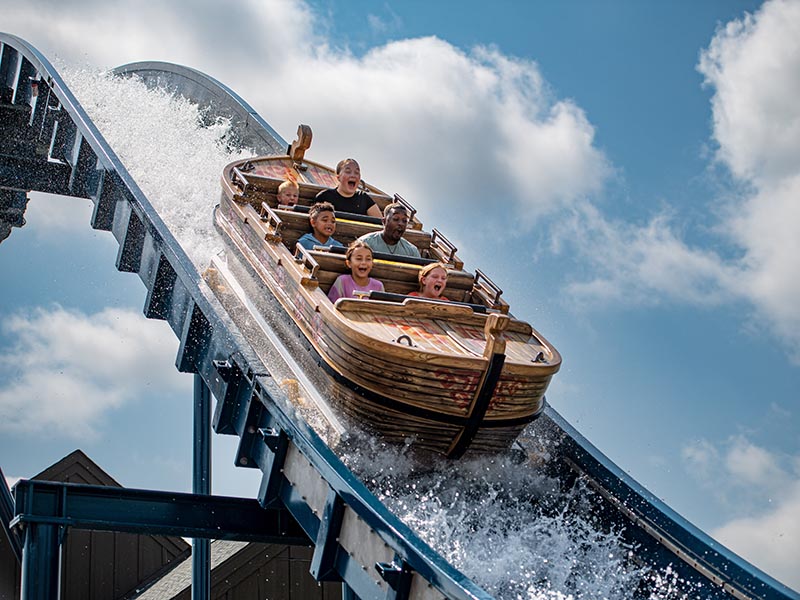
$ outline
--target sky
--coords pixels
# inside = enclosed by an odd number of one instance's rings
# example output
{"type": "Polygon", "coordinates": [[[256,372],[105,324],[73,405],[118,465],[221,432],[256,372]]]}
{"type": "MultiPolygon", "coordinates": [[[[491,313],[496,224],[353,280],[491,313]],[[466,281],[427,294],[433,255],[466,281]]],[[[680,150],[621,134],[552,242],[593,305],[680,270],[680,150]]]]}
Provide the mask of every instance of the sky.
{"type": "MultiPolygon", "coordinates": [[[[146,8],[132,1],[0,2],[0,30],[24,38],[51,59],[108,68],[135,61],[160,60],[194,67],[233,88],[287,140],[301,121],[315,130],[309,157],[331,165],[344,156],[358,157],[365,180],[406,198],[455,242],[468,265],[478,265],[499,284],[516,315],[529,321],[560,350],[564,362],[548,393],[548,402],[606,455],[691,522],[796,590],[800,584],[800,427],[800,128],[800,1],[726,1],[495,2],[235,1],[223,3],[177,1],[146,8]],[[233,24],[235,39],[223,39],[222,23],[233,24]]],[[[34,195],[26,215],[27,223],[0,246],[0,465],[10,479],[32,476],[79,446],[124,486],[188,490],[191,486],[191,377],[174,371],[177,340],[165,324],[141,317],[145,290],[136,277],[114,271],[117,247],[110,234],[89,229],[90,203],[34,195]]],[[[216,466],[215,492],[252,495],[253,473],[216,466]]],[[[228,464],[232,440],[215,436],[215,460],[228,464]]]]}

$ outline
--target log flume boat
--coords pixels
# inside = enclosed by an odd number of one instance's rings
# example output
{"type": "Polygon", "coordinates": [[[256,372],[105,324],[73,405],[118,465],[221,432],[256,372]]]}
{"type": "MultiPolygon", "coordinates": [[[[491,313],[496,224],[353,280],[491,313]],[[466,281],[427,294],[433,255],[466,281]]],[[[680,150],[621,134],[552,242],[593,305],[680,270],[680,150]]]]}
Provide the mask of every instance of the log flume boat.
{"type": "MultiPolygon", "coordinates": [[[[407,443],[457,459],[466,451],[497,452],[509,447],[527,424],[537,418],[544,408],[544,393],[562,361],[558,351],[529,324],[512,316],[499,288],[481,270],[467,271],[455,248],[438,229],[425,230],[413,207],[398,195],[391,196],[366,182],[361,185],[381,209],[393,201],[404,204],[411,219],[404,237],[421,251],[421,260],[375,252],[371,276],[383,282],[386,291],[330,302],[326,294],[338,275],[349,272],[342,249],[315,247],[311,251],[296,243],[309,229],[308,209],[321,190],[337,187],[335,170],[304,158],[313,136],[309,127],[302,124],[286,155],[252,158],[231,163],[223,169],[221,202],[215,211],[215,223],[228,244],[246,260],[295,325],[296,335],[305,337],[331,384],[333,406],[391,443],[407,443]],[[406,295],[418,287],[418,270],[432,261],[448,265],[447,302],[406,295]],[[288,177],[299,184],[299,201],[293,208],[278,206],[277,187],[288,177]]],[[[336,239],[346,245],[361,235],[382,229],[381,219],[336,211],[336,239]]]]}

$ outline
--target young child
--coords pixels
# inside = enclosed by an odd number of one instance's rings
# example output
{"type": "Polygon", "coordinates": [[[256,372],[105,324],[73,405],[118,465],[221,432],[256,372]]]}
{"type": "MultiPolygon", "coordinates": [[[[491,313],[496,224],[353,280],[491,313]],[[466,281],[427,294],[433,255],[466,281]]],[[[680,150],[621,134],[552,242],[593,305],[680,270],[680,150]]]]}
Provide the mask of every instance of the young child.
{"type": "Polygon", "coordinates": [[[447,284],[447,266],[441,263],[430,263],[421,269],[418,274],[419,290],[410,293],[407,295],[449,301],[447,297],[441,296],[447,284]]]}
{"type": "Polygon", "coordinates": [[[336,219],[333,205],[327,202],[318,202],[313,205],[309,212],[309,219],[312,231],[301,236],[297,243],[307,249],[313,249],[314,246],[334,246],[343,247],[343,244],[336,240],[332,237],[336,227],[336,219]]]}
{"type": "Polygon", "coordinates": [[[353,298],[356,291],[368,292],[373,291],[384,291],[384,286],[379,280],[369,277],[373,264],[372,250],[364,243],[357,240],[348,246],[345,263],[350,270],[352,274],[342,274],[335,281],[328,294],[329,299],[334,303],[340,298],[353,298]]]}
{"type": "Polygon", "coordinates": [[[279,185],[277,193],[277,201],[279,206],[284,206],[293,207],[298,202],[299,196],[299,185],[295,182],[290,180],[286,180],[279,185]]]}

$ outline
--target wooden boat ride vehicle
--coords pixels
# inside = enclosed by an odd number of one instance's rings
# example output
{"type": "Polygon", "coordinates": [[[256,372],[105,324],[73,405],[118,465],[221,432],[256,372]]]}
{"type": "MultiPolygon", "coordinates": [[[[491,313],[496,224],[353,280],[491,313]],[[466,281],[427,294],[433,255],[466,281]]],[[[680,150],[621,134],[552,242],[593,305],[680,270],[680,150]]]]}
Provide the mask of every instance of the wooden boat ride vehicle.
{"type": "MultiPolygon", "coordinates": [[[[497,452],[510,446],[525,426],[542,412],[546,387],[562,363],[558,351],[527,323],[512,317],[499,289],[479,270],[467,271],[451,243],[437,230],[426,231],[409,203],[362,182],[362,187],[382,210],[389,202],[405,203],[411,220],[403,238],[419,248],[422,259],[375,253],[371,276],[383,282],[386,292],[372,292],[367,296],[328,301],[327,293],[336,278],[347,270],[343,249],[316,247],[310,251],[296,243],[310,229],[307,211],[319,191],[337,186],[335,170],[304,158],[312,132],[302,125],[288,155],[244,159],[225,166],[222,178],[222,196],[214,218],[227,243],[247,261],[294,324],[293,331],[306,338],[331,384],[333,405],[389,442],[406,443],[457,458],[467,451],[497,452]],[[446,294],[450,302],[405,295],[418,288],[418,271],[432,261],[449,265],[446,294]],[[288,177],[299,183],[299,202],[294,208],[279,208],[276,197],[278,186],[288,177]]],[[[335,239],[346,245],[363,234],[382,229],[380,218],[337,212],[335,239]]]]}

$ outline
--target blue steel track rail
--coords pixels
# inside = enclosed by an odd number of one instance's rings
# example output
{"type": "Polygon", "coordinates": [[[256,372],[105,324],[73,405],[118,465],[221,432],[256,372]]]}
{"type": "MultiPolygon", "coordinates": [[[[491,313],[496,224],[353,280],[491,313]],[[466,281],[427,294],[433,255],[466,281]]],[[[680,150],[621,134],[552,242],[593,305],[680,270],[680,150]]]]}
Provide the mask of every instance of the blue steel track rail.
{"type": "Polygon", "coordinates": [[[268,509],[279,505],[289,511],[315,544],[311,571],[318,580],[342,580],[359,598],[417,598],[490,599],[490,595],[445,561],[377,500],[303,420],[292,417],[290,404],[129,173],[49,61],[29,43],[13,35],[1,33],[0,85],[5,103],[30,106],[30,120],[20,128],[19,141],[35,142],[43,154],[28,153],[21,162],[0,157],[0,188],[26,192],[32,190],[91,198],[95,206],[90,224],[96,229],[111,231],[119,243],[116,265],[119,271],[137,273],[147,289],[144,312],[147,317],[166,320],[180,341],[176,365],[179,371],[197,373],[217,398],[214,428],[221,433],[237,433],[241,438],[239,457],[248,456],[264,473],[257,500],[268,509]],[[350,526],[367,542],[372,538],[382,544],[384,560],[365,565],[370,548],[343,548],[338,540],[350,526]],[[54,165],[47,184],[37,181],[33,169],[45,170],[54,165]],[[323,495],[321,506],[311,506],[306,490],[323,495]],[[316,475],[318,481],[308,482],[302,466],[307,465],[316,475]],[[296,473],[299,481],[289,482],[285,473],[296,473]],[[20,168],[31,170],[29,183],[20,168]]]}
{"type": "MultiPolygon", "coordinates": [[[[410,594],[410,577],[416,572],[448,598],[489,598],[487,594],[446,563],[385,509],[343,465],[310,428],[293,417],[282,394],[146,199],[47,61],[21,39],[0,33],[4,51],[7,45],[26,57],[54,92],[74,124],[74,134],[52,133],[51,151],[70,168],[69,185],[58,193],[90,197],[96,205],[91,226],[112,231],[121,245],[116,264],[121,271],[137,272],[149,291],[144,310],[146,317],[166,319],[181,341],[177,365],[179,370],[199,373],[218,399],[215,421],[216,432],[235,434],[242,438],[236,462],[259,468],[265,473],[258,499],[265,506],[285,505],[317,545],[311,571],[319,580],[341,578],[362,598],[375,597],[373,584],[334,542],[346,508],[365,520],[392,549],[395,558],[373,566],[390,586],[383,597],[403,598],[410,594]],[[288,485],[279,470],[286,465],[289,444],[324,478],[327,491],[316,515],[296,486],[288,485]],[[81,154],[86,143],[97,157],[96,164],[81,154]]],[[[671,565],[684,577],[705,584],[703,597],[800,600],[800,595],[757,569],[683,519],[627,475],[584,438],[549,405],[537,424],[553,441],[554,462],[564,473],[584,477],[603,499],[601,511],[606,520],[620,526],[643,560],[660,567],[671,565]]],[[[261,154],[283,153],[288,145],[250,106],[223,84],[193,69],[167,63],[147,62],[118,67],[119,74],[137,74],[150,85],[163,86],[208,108],[208,118],[229,117],[240,141],[261,154]]],[[[10,80],[0,63],[0,84],[10,80]]]]}

